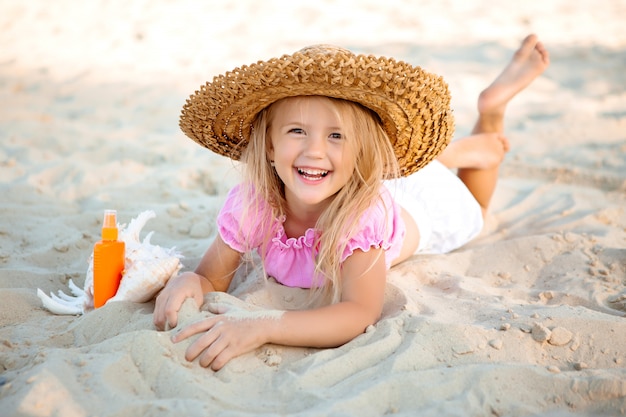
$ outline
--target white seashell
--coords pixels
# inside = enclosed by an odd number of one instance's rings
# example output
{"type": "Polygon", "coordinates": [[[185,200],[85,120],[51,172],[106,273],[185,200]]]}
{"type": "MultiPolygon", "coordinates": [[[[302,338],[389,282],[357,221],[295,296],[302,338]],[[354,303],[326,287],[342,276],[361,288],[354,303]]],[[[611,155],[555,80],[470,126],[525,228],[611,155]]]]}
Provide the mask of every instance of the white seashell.
{"type": "Polygon", "coordinates": [[[42,300],[43,306],[51,312],[55,314],[62,315],[76,315],[83,314],[83,299],[76,298],[76,300],[61,300],[56,297],[51,292],[51,297],[45,294],[42,290],[38,288],[37,293],[38,297],[42,300]]]}
{"type": "MultiPolygon", "coordinates": [[[[146,302],[153,298],[158,291],[163,288],[169,279],[177,274],[182,266],[180,260],[183,256],[174,250],[176,248],[166,249],[150,242],[153,232],[150,233],[140,242],[140,233],[147,221],[157,216],[153,211],[144,211],[131,221],[126,228],[120,227],[119,239],[125,243],[125,270],[116,295],[106,302],[119,301],[130,301],[140,303],[146,302]]],[[[51,293],[50,297],[37,288],[37,295],[42,301],[44,307],[54,314],[67,315],[74,315],[83,314],[93,309],[93,253],[92,253],[86,275],[84,289],[80,289],[70,278],[69,285],[72,295],[68,295],[59,290],[58,296],[51,293]]]]}

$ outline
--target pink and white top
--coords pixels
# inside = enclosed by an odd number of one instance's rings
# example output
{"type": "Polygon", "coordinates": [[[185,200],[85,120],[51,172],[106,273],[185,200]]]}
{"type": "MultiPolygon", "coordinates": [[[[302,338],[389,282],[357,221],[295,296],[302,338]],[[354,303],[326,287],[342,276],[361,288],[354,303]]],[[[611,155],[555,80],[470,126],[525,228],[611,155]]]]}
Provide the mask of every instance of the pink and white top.
{"type": "MultiPolygon", "coordinates": [[[[316,253],[313,247],[318,231],[314,229],[308,229],[302,237],[287,237],[283,225],[286,217],[273,218],[271,206],[265,201],[259,199],[258,204],[254,213],[249,212],[244,225],[242,220],[243,207],[242,192],[245,188],[241,183],[230,191],[217,219],[219,233],[224,242],[236,251],[243,253],[254,250],[260,251],[265,236],[270,236],[264,263],[265,272],[283,285],[292,287],[309,288],[313,287],[314,260],[316,253]],[[262,230],[262,224],[269,225],[270,230],[262,230]]],[[[366,211],[359,222],[360,230],[349,240],[341,258],[342,263],[356,250],[367,251],[371,248],[383,248],[388,269],[400,253],[406,229],[400,213],[400,206],[395,203],[387,189],[382,187],[381,195],[382,199],[366,211]]]]}

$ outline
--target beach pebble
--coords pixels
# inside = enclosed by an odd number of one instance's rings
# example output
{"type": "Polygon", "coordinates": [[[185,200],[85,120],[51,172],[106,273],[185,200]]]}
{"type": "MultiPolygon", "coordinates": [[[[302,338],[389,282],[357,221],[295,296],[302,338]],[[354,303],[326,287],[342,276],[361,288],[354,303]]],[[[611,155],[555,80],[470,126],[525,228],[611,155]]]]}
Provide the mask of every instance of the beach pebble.
{"type": "Polygon", "coordinates": [[[550,300],[554,298],[554,295],[552,291],[544,291],[539,294],[539,298],[543,301],[548,300],[550,300]]]}
{"type": "Polygon", "coordinates": [[[553,345],[558,346],[562,346],[568,343],[572,340],[573,334],[572,332],[562,327],[556,327],[552,329],[548,342],[553,345]]]}
{"type": "Polygon", "coordinates": [[[499,277],[507,280],[511,279],[512,276],[511,275],[509,272],[499,272],[498,275],[499,277]]]}
{"type": "Polygon", "coordinates": [[[532,327],[530,325],[522,324],[518,326],[520,330],[521,331],[525,333],[531,333],[532,331],[532,327]]]}
{"type": "Polygon", "coordinates": [[[53,246],[56,251],[61,253],[65,253],[69,251],[69,245],[66,243],[57,243],[53,246]]]}
{"type": "Polygon", "coordinates": [[[503,346],[503,341],[500,339],[494,339],[490,341],[489,340],[489,345],[493,348],[497,350],[500,350],[503,346]]]}
{"type": "Polygon", "coordinates": [[[559,373],[561,372],[559,368],[557,366],[551,365],[547,367],[547,370],[552,373],[559,373]]]}
{"type": "Polygon", "coordinates": [[[545,326],[539,323],[535,323],[533,326],[531,331],[532,337],[535,341],[542,342],[549,340],[551,335],[551,331],[545,326]]]}
{"type": "Polygon", "coordinates": [[[579,371],[588,368],[588,364],[584,362],[578,362],[573,364],[574,368],[574,369],[579,371]]]}
{"type": "Polygon", "coordinates": [[[453,352],[459,355],[463,355],[472,353],[474,352],[474,348],[468,345],[460,344],[452,347],[453,352]]]}
{"type": "Polygon", "coordinates": [[[510,329],[511,327],[510,323],[504,323],[500,326],[500,330],[502,331],[506,331],[510,329]]]}

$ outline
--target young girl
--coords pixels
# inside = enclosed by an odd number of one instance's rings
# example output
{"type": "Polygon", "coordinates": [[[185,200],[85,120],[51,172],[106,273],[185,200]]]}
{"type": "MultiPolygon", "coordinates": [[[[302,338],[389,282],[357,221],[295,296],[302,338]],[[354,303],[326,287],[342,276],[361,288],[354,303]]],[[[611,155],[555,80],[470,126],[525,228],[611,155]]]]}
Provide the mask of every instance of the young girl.
{"type": "Polygon", "coordinates": [[[453,127],[447,87],[441,78],[416,67],[391,59],[359,55],[331,46],[313,46],[283,57],[238,68],[206,84],[187,101],[181,117],[181,128],[192,139],[215,152],[243,161],[244,181],[231,190],[217,220],[219,233],[194,272],[186,272],[171,279],[155,301],[154,322],[158,329],[177,326],[179,309],[186,298],[193,298],[200,307],[206,292],[227,290],[245,252],[258,251],[266,274],[284,285],[309,289],[330,301],[322,307],[255,316],[244,320],[218,314],[188,326],[172,337],[175,343],[202,332],[186,351],[186,360],[199,359],[200,365],[218,370],[233,358],[267,343],[313,347],[335,347],[348,342],[378,320],[382,310],[387,269],[417,253],[444,253],[460,247],[478,234],[496,184],[498,168],[510,145],[502,133],[506,104],[549,65],[548,53],[534,34],[525,39],[507,67],[478,98],[479,116],[471,136],[449,143],[453,127]],[[456,177],[449,169],[459,169],[456,177]]]}

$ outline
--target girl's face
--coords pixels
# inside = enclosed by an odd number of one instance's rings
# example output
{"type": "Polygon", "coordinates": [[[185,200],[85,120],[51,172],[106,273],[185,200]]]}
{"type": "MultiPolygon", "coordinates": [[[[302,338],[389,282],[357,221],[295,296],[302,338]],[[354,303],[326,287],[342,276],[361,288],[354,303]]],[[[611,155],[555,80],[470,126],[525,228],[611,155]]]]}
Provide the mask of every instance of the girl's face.
{"type": "Polygon", "coordinates": [[[346,139],[346,130],[335,108],[328,99],[313,96],[283,99],[275,104],[271,114],[269,133],[271,144],[269,152],[270,159],[274,161],[276,172],[285,185],[285,197],[290,210],[322,211],[332,200],[336,194],[349,180],[355,168],[355,153],[346,139]]]}

